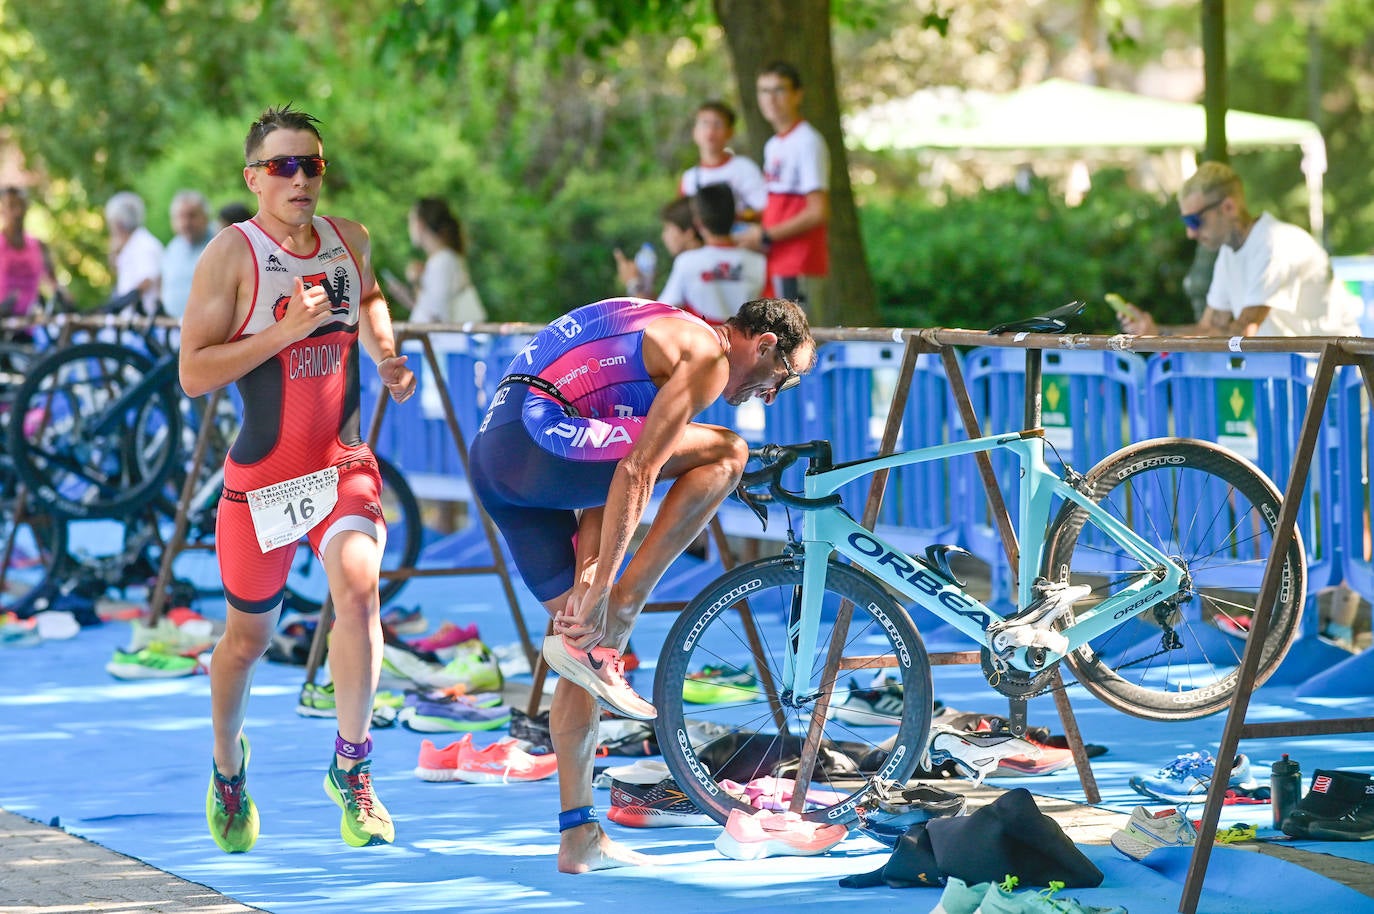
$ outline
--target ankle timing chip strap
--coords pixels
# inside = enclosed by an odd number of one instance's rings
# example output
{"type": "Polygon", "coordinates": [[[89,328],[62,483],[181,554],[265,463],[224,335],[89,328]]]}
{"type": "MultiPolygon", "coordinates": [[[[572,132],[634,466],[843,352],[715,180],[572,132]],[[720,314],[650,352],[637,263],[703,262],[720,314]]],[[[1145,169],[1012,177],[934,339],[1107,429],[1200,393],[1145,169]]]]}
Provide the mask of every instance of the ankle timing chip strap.
{"type": "Polygon", "coordinates": [[[558,817],[560,833],[585,824],[599,822],[594,806],[584,806],[560,812],[558,817]]]}
{"type": "Polygon", "coordinates": [[[336,733],[336,739],[335,748],[338,755],[351,760],[361,760],[368,756],[373,746],[373,741],[369,736],[363,743],[352,743],[336,733]]]}

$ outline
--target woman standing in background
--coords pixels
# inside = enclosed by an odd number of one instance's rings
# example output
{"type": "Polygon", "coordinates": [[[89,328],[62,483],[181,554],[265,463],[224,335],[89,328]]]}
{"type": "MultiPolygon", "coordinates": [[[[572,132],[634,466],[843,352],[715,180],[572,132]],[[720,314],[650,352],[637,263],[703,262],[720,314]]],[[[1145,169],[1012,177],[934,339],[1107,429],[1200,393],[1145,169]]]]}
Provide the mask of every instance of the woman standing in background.
{"type": "Polygon", "coordinates": [[[461,225],[444,200],[434,197],[426,197],[419,200],[409,213],[409,232],[412,243],[426,254],[423,263],[414,262],[407,271],[408,277],[415,287],[413,294],[399,295],[397,288],[390,291],[410,309],[410,323],[450,323],[481,322],[486,320],[486,312],[469,273],[465,256],[466,250],[461,225]]]}

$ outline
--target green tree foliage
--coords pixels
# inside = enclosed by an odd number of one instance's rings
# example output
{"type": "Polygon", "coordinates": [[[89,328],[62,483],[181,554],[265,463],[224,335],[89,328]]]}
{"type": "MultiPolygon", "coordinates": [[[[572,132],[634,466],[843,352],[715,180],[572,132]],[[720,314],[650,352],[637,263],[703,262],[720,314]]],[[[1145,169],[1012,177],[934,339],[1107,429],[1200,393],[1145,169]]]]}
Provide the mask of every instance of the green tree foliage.
{"type": "Polygon", "coordinates": [[[1038,180],[1025,194],[1010,186],[952,200],[942,206],[894,200],[867,205],[861,210],[882,314],[894,326],[940,326],[979,329],[1042,312],[1074,299],[1090,304],[1075,330],[1116,332],[1115,320],[1103,297],[1110,290],[1153,311],[1162,322],[1182,322],[1193,319],[1180,285],[1191,259],[1191,245],[1180,228],[1175,204],[1129,187],[1124,173],[1100,173],[1082,204],[1073,208],[1038,180]]]}

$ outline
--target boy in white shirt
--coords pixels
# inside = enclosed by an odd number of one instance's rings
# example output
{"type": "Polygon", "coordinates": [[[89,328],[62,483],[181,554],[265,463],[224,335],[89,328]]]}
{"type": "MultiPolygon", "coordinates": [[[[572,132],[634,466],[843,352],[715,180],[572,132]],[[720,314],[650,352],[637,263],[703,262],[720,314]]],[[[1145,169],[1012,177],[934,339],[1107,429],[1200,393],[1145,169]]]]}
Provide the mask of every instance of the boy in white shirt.
{"type": "Polygon", "coordinates": [[[760,253],[736,245],[730,234],[736,211],[734,194],[726,183],[703,186],[691,200],[696,226],[705,243],[702,247],[685,250],[675,257],[670,275],[658,300],[687,310],[714,324],[720,324],[733,315],[746,302],[762,296],[766,278],[766,258],[760,253]]]}

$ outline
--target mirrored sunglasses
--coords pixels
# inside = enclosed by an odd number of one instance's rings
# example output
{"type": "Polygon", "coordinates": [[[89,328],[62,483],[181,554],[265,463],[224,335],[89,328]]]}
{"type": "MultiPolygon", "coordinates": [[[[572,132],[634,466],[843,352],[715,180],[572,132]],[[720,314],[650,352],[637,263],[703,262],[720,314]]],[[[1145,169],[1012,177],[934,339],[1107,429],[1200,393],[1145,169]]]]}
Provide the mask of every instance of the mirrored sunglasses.
{"type": "Polygon", "coordinates": [[[289,178],[294,177],[298,170],[304,170],[306,177],[311,179],[324,175],[328,162],[321,156],[315,155],[307,156],[281,156],[247,163],[249,167],[263,167],[270,176],[289,178]]]}

